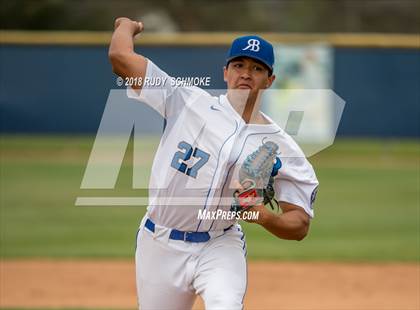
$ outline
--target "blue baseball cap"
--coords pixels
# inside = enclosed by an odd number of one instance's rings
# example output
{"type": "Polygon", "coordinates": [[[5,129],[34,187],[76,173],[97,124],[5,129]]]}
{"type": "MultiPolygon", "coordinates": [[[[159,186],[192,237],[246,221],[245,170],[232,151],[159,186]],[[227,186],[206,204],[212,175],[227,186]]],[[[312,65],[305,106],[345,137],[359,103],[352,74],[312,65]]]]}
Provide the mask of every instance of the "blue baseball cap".
{"type": "Polygon", "coordinates": [[[236,38],[233,42],[228,52],[226,60],[226,65],[235,58],[240,57],[249,57],[257,60],[263,63],[270,69],[270,74],[273,70],[274,58],[273,46],[269,42],[258,36],[253,35],[251,36],[245,36],[236,38]]]}

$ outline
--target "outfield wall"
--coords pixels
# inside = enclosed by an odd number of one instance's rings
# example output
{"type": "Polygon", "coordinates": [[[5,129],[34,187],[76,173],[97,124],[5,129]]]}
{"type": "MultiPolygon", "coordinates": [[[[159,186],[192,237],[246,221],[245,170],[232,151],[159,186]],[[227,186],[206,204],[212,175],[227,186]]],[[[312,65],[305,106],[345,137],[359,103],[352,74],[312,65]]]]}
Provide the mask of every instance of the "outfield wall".
{"type": "MultiPolygon", "coordinates": [[[[1,117],[0,128],[2,133],[96,133],[109,91],[117,87],[107,56],[107,47],[110,37],[110,33],[44,33],[0,32],[0,113],[1,117]]],[[[420,113],[420,45],[418,36],[401,35],[300,35],[261,34],[273,42],[295,44],[322,42],[333,45],[333,90],[347,102],[338,132],[339,136],[420,137],[419,121],[420,113]]],[[[211,76],[211,88],[224,88],[222,69],[228,44],[237,34],[149,35],[139,40],[136,50],[154,61],[173,76],[211,76]]],[[[145,106],[142,130],[151,133],[160,131],[159,117],[145,106]]]]}

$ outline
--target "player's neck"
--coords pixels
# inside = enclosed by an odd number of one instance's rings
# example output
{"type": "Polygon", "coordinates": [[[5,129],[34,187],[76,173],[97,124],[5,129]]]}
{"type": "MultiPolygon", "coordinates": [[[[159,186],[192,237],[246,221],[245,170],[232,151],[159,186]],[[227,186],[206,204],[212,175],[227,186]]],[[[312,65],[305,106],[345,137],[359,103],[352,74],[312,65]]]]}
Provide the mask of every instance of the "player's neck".
{"type": "Polygon", "coordinates": [[[258,124],[267,124],[267,122],[260,112],[260,108],[261,104],[260,96],[254,96],[250,93],[246,93],[245,97],[243,92],[239,93],[234,91],[230,91],[227,95],[228,100],[231,105],[237,113],[241,116],[245,123],[258,124]]]}

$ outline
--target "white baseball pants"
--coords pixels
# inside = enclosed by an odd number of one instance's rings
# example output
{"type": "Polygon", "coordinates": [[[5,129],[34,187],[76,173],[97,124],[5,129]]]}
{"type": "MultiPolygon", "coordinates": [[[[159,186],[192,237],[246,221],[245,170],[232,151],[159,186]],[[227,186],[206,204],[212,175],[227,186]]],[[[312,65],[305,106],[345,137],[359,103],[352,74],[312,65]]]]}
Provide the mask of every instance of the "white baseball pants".
{"type": "Polygon", "coordinates": [[[195,243],[169,239],[170,229],[156,225],[154,234],[144,226],[145,219],[143,219],[137,238],[137,245],[135,257],[136,261],[136,278],[139,309],[146,310],[158,310],[175,309],[184,310],[191,309],[197,294],[203,298],[206,310],[221,309],[238,310],[243,308],[243,299],[245,294],[247,282],[246,249],[244,234],[238,223],[225,232],[212,232],[212,237],[208,242],[195,243]]]}

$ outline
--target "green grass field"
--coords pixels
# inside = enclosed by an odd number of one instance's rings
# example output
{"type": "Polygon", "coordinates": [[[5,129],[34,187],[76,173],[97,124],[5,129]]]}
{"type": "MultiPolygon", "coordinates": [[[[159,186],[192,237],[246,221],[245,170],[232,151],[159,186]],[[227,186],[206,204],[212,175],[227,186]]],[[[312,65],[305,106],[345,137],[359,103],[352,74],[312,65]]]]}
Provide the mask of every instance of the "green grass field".
{"type": "MultiPolygon", "coordinates": [[[[256,225],[244,223],[248,244],[248,256],[252,259],[354,261],[419,261],[419,217],[420,141],[339,140],[331,147],[310,159],[315,168],[321,185],[315,207],[316,217],[312,222],[310,234],[303,242],[278,240],[256,225]]],[[[137,196],[141,191],[131,189],[131,155],[128,151],[115,190],[80,190],[80,185],[93,142],[94,137],[69,137],[59,136],[41,137],[1,136],[0,230],[0,258],[46,257],[51,258],[132,258],[134,253],[134,244],[137,226],[145,211],[145,207],[75,207],[75,201],[77,196],[137,196]]],[[[145,156],[144,181],[148,178],[150,164],[157,140],[145,137],[143,150],[149,150],[145,156]]]]}

